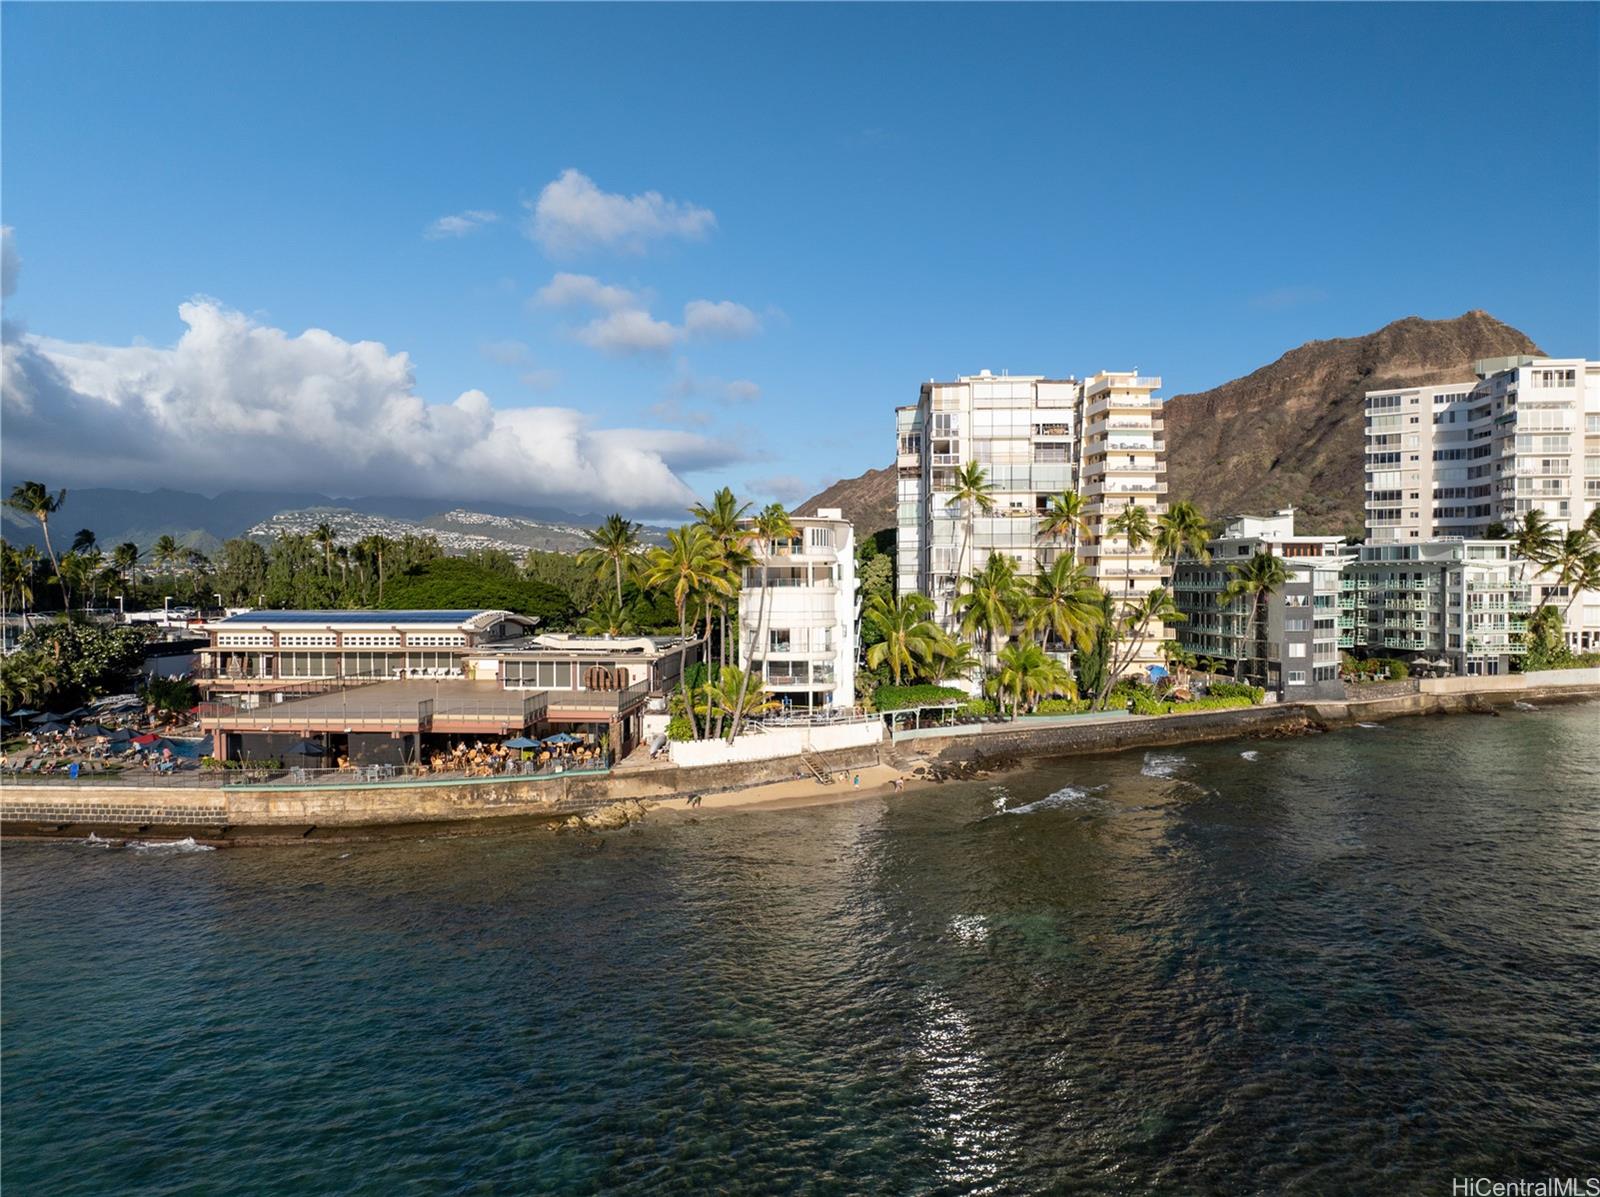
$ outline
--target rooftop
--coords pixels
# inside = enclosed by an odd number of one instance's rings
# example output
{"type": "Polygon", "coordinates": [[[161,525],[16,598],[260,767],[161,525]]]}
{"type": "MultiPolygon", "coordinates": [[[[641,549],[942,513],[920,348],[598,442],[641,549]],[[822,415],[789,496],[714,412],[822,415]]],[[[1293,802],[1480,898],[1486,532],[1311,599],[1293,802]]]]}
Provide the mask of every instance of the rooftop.
{"type": "Polygon", "coordinates": [[[423,625],[480,630],[509,619],[532,627],[536,621],[509,611],[490,609],[377,610],[373,609],[323,610],[278,610],[264,609],[232,614],[207,626],[214,627],[257,627],[283,625],[351,625],[372,626],[423,625]]]}

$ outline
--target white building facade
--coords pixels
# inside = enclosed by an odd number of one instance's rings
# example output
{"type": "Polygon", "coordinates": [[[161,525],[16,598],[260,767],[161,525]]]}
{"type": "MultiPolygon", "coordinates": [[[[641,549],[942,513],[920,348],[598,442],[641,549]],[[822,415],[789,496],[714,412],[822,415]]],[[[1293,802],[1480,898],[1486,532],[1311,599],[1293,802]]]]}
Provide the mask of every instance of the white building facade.
{"type": "MultiPolygon", "coordinates": [[[[1074,552],[1098,582],[1116,597],[1136,597],[1166,580],[1147,544],[1134,551],[1107,531],[1108,522],[1130,503],[1148,508],[1152,520],[1165,511],[1166,472],[1159,378],[1104,372],[1087,379],[981,373],[947,382],[931,381],[922,385],[917,403],[896,409],[897,465],[898,593],[921,593],[934,601],[936,622],[953,632],[958,622],[954,610],[959,578],[981,569],[994,553],[1008,556],[1025,579],[1063,552],[1074,552]],[[1041,525],[1052,498],[1070,489],[1087,499],[1083,530],[1066,537],[1043,537],[1041,525]],[[994,493],[991,510],[969,512],[952,500],[958,471],[972,461],[980,464],[994,493]]],[[[1152,625],[1136,659],[1137,665],[1158,664],[1165,625],[1152,625]]]]}
{"type": "MultiPolygon", "coordinates": [[[[1482,539],[1496,523],[1510,530],[1531,511],[1542,512],[1560,533],[1580,526],[1600,502],[1600,362],[1525,356],[1478,361],[1474,378],[1442,385],[1373,391],[1366,395],[1366,532],[1369,545],[1411,544],[1437,538],[1482,539]]],[[[1567,609],[1567,640],[1580,652],[1600,648],[1600,593],[1586,592],[1574,598],[1547,576],[1531,578],[1535,603],[1544,597],[1567,609]]]]}
{"type": "Polygon", "coordinates": [[[837,508],[820,508],[814,515],[790,517],[798,535],[777,545],[771,555],[762,541],[750,543],[757,562],[746,569],[739,602],[739,657],[741,669],[756,667],[772,697],[793,709],[851,708],[854,704],[859,615],[853,527],[837,508]]]}

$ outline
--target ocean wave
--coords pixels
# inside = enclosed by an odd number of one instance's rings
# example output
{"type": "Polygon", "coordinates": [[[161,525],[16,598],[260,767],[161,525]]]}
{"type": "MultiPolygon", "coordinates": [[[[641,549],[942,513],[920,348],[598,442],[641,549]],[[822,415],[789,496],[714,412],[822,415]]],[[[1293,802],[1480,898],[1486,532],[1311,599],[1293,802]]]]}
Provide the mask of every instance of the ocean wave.
{"type": "Polygon", "coordinates": [[[143,853],[174,853],[209,852],[217,850],[212,846],[199,844],[193,837],[186,837],[182,839],[170,841],[128,841],[126,847],[130,850],[143,853]]]}
{"type": "Polygon", "coordinates": [[[1146,753],[1141,771],[1144,776],[1157,778],[1170,779],[1176,777],[1179,771],[1190,763],[1183,754],[1157,753],[1146,753]]]}
{"type": "Polygon", "coordinates": [[[1068,785],[1038,800],[1010,809],[1004,809],[1000,813],[1011,815],[1019,815],[1071,805],[1079,802],[1104,789],[1104,785],[1094,787],[1084,788],[1068,785]]]}
{"type": "Polygon", "coordinates": [[[1260,755],[1258,750],[1243,750],[1240,754],[1243,759],[1250,761],[1254,761],[1258,760],[1260,755]]]}
{"type": "Polygon", "coordinates": [[[1513,707],[1518,710],[1531,712],[1535,712],[1539,710],[1535,705],[1521,700],[1517,700],[1512,703],[1513,707]]]}
{"type": "Polygon", "coordinates": [[[955,938],[968,943],[981,943],[987,939],[989,930],[986,921],[982,916],[972,915],[958,915],[951,919],[948,930],[955,938]]]}
{"type": "Polygon", "coordinates": [[[1379,723],[1367,722],[1358,722],[1357,726],[1365,729],[1378,730],[1383,730],[1383,725],[1379,723]]]}

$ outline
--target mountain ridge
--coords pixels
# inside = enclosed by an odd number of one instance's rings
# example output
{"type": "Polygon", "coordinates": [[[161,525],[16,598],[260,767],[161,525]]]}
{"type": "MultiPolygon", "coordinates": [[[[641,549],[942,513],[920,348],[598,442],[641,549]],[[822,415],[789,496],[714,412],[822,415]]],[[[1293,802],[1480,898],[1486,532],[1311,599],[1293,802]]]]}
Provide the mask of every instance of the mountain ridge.
{"type": "MultiPolygon", "coordinates": [[[[1364,523],[1364,395],[1367,390],[1471,380],[1475,360],[1517,354],[1544,355],[1532,338],[1478,308],[1451,319],[1433,320],[1408,315],[1360,336],[1310,340],[1245,375],[1205,391],[1175,395],[1164,403],[1170,502],[1188,498],[1212,519],[1243,513],[1262,514],[1293,504],[1300,513],[1299,531],[1310,533],[1359,533],[1364,523]]],[[[794,508],[796,514],[820,506],[841,507],[856,525],[858,534],[896,526],[893,465],[839,481],[794,508]]]]}

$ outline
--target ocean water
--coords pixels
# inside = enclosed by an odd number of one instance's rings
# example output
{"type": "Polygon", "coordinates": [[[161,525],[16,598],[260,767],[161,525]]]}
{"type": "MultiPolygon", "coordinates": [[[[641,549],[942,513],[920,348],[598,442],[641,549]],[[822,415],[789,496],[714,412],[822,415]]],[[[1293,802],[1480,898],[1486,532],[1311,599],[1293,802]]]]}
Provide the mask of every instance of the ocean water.
{"type": "Polygon", "coordinates": [[[786,812],[673,815],[600,838],[538,832],[237,851],[13,843],[3,849],[0,1177],[7,1197],[123,1194],[1448,1193],[1451,1176],[1527,1177],[1596,1172],[1600,1142],[1600,705],[1416,720],[1322,735],[1058,762],[919,792],[786,812]]]}

